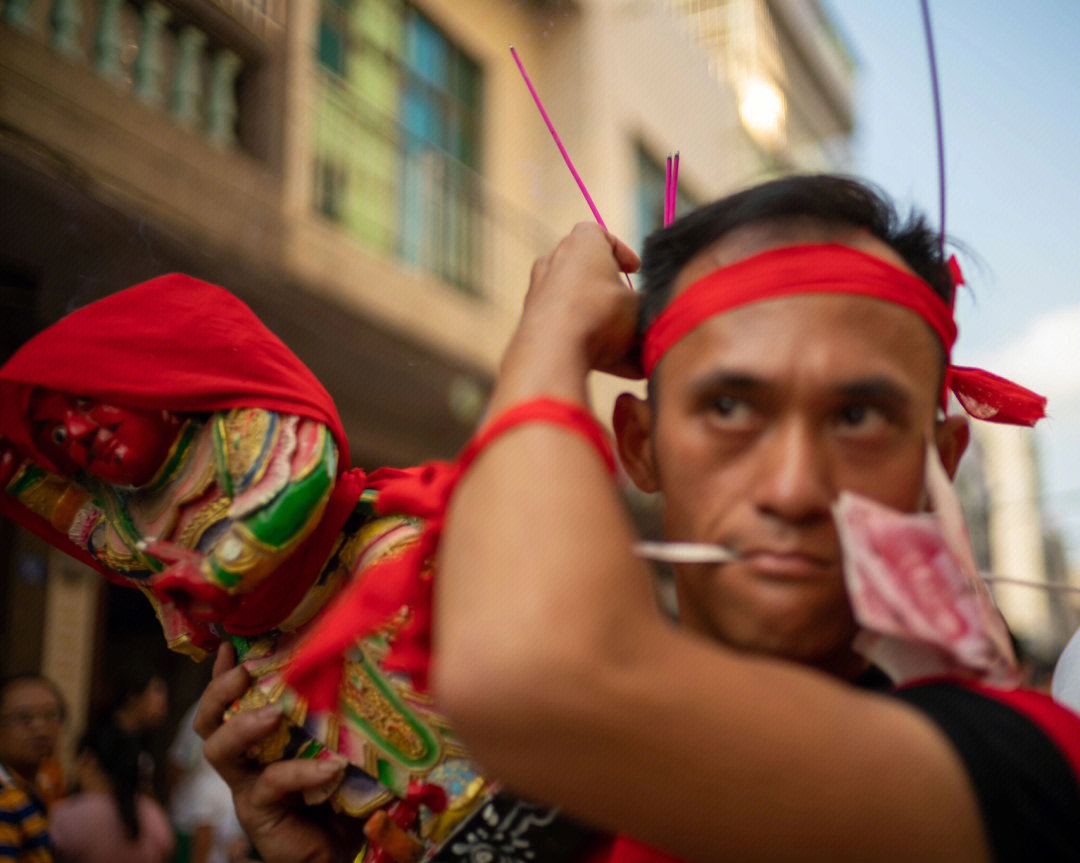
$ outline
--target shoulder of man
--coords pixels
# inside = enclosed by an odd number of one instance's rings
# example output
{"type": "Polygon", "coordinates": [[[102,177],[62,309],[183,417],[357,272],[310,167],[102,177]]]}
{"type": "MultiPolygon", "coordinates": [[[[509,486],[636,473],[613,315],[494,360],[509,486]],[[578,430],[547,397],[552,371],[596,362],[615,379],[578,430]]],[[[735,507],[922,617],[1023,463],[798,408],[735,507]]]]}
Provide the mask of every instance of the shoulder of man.
{"type": "Polygon", "coordinates": [[[1026,689],[1001,689],[970,681],[941,679],[914,683],[898,689],[893,695],[924,713],[946,735],[963,761],[978,799],[988,837],[999,859],[1025,859],[1034,851],[1033,840],[1038,842],[1039,859],[1075,860],[1080,848],[1080,716],[1044,693],[1026,689]]]}

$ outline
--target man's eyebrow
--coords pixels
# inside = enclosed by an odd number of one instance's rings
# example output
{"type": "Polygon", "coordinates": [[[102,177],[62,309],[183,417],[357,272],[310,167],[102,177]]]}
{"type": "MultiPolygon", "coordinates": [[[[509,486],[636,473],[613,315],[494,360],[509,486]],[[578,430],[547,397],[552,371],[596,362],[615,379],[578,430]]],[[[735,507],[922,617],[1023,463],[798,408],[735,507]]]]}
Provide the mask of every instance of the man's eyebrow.
{"type": "MultiPolygon", "coordinates": [[[[739,395],[762,394],[782,388],[782,383],[747,371],[727,369],[719,369],[704,374],[690,383],[689,390],[692,396],[699,397],[721,392],[739,395]]],[[[899,407],[910,403],[913,394],[902,383],[887,376],[873,376],[840,382],[830,389],[838,399],[862,401],[867,401],[882,405],[899,407]]]]}
{"type": "Polygon", "coordinates": [[[776,384],[767,378],[740,370],[720,369],[706,373],[691,381],[689,389],[692,396],[699,397],[722,391],[726,393],[743,394],[760,393],[776,388],[776,384]]]}
{"type": "Polygon", "coordinates": [[[901,407],[911,403],[912,395],[908,388],[892,378],[879,376],[862,379],[857,379],[841,383],[835,389],[836,394],[842,398],[857,401],[867,401],[888,406],[901,407]]]}

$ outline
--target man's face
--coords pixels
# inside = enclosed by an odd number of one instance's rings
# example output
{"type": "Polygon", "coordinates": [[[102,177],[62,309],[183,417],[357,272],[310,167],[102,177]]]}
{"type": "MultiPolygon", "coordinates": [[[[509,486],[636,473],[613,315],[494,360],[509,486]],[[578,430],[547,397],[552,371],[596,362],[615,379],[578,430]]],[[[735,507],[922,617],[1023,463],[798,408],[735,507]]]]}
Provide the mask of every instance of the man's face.
{"type": "Polygon", "coordinates": [[[40,763],[54,752],[62,726],[62,708],[55,694],[48,685],[38,680],[16,680],[8,686],[0,702],[0,761],[16,770],[27,780],[32,780],[40,763]]]}
{"type": "Polygon", "coordinates": [[[110,484],[138,486],[149,482],[164,462],[180,431],[181,422],[175,415],[162,411],[147,411],[115,407],[92,400],[50,390],[39,390],[32,398],[30,411],[35,443],[57,466],[70,473],[80,469],[110,484]]]}
{"type": "MultiPolygon", "coordinates": [[[[681,620],[687,625],[735,647],[786,657],[846,674],[855,627],[844,584],[840,546],[830,507],[843,489],[865,495],[902,511],[914,511],[922,502],[926,446],[934,437],[942,352],[926,322],[903,307],[862,296],[798,295],[742,306],[706,320],[670,349],[655,371],[656,395],[650,408],[644,483],[664,493],[664,529],[668,540],[720,543],[738,550],[743,558],[723,566],[682,566],[676,571],[681,620]]],[[[722,245],[692,260],[676,282],[676,292],[717,267],[760,250],[754,247],[725,258],[722,245]]],[[[861,237],[860,249],[898,262],[886,245],[861,237]]]]}

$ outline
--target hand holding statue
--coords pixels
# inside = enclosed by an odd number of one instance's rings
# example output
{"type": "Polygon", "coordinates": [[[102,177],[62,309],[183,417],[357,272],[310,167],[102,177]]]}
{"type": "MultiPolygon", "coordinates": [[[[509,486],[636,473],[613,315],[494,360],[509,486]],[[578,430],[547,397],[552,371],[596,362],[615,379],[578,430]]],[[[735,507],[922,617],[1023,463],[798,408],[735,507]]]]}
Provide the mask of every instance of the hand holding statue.
{"type": "MultiPolygon", "coordinates": [[[[350,820],[336,817],[325,807],[308,807],[301,802],[303,793],[315,793],[342,778],[348,761],[336,755],[323,759],[289,759],[263,765],[248,756],[249,751],[273,735],[284,720],[278,706],[271,705],[232,716],[227,723],[223,719],[229,707],[249,689],[252,679],[242,665],[236,665],[235,652],[229,643],[220,648],[214,660],[213,677],[202,696],[193,727],[204,738],[206,758],[231,788],[239,822],[265,863],[337,863],[349,857],[344,851],[350,820]]],[[[363,836],[347,847],[359,848],[363,836]]]]}

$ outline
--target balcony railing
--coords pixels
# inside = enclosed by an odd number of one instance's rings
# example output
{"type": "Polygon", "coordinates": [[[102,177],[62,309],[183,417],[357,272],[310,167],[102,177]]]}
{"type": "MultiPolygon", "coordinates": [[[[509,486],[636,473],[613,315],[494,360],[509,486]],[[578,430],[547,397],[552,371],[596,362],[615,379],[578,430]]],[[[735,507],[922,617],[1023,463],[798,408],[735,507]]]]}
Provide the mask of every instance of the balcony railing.
{"type": "MultiPolygon", "coordinates": [[[[178,18],[171,7],[155,0],[137,3],[130,0],[6,0],[0,18],[4,24],[43,41],[69,61],[86,64],[101,79],[145,105],[166,111],[178,126],[204,135],[215,147],[230,148],[237,146],[238,99],[236,86],[244,65],[239,54],[205,29],[199,28],[193,15],[178,18]]],[[[260,27],[272,23],[263,7],[277,7],[275,2],[223,3],[236,15],[249,6],[248,19],[261,12],[260,27]]]]}
{"type": "Polygon", "coordinates": [[[267,38],[277,34],[284,26],[285,0],[210,0],[213,4],[252,33],[263,38],[267,38]]]}
{"type": "Polygon", "coordinates": [[[551,231],[538,220],[510,204],[491,189],[480,174],[412,134],[398,121],[332,74],[322,72],[318,84],[314,133],[315,169],[314,208],[367,247],[419,267],[464,292],[497,303],[509,280],[520,281],[522,261],[527,264],[550,248],[554,241],[551,231]]]}

